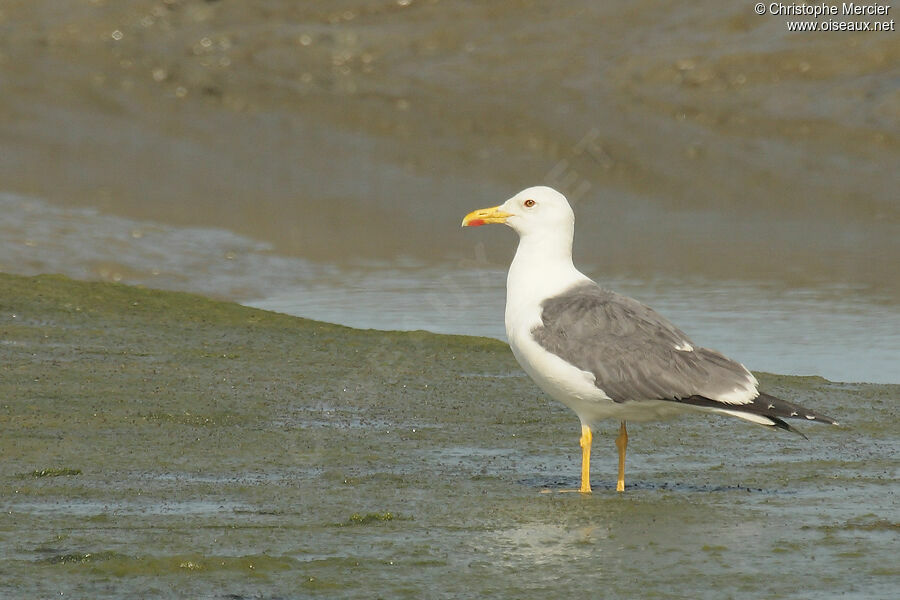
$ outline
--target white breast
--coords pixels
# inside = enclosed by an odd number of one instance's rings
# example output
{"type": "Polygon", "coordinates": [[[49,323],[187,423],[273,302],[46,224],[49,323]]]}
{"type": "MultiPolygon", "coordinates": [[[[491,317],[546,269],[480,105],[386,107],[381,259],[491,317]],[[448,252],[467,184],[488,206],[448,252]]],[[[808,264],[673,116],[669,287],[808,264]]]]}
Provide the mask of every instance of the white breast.
{"type": "Polygon", "coordinates": [[[513,353],[522,367],[541,389],[553,398],[574,410],[584,422],[591,423],[600,418],[608,417],[595,414],[599,412],[605,413],[616,404],[594,384],[595,378],[592,373],[582,370],[544,349],[534,339],[530,331],[541,324],[541,302],[546,298],[563,292],[574,285],[591,280],[570,265],[563,268],[557,263],[541,269],[541,256],[525,256],[518,251],[509,272],[507,284],[507,298],[505,320],[507,336],[513,353]]]}

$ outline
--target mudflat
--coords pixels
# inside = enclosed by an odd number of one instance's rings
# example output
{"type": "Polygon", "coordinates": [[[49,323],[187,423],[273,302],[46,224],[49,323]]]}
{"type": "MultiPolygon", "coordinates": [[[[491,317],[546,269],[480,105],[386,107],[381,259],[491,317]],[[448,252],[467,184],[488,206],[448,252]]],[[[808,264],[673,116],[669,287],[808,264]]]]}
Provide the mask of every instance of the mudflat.
{"type": "Polygon", "coordinates": [[[629,456],[629,486],[624,494],[614,493],[614,424],[595,435],[594,495],[558,493],[578,482],[578,421],[568,410],[544,397],[520,371],[506,345],[488,338],[352,329],[178,293],[63,278],[0,276],[0,592],[5,597],[285,598],[308,597],[528,597],[602,591],[605,597],[889,597],[896,585],[898,427],[896,411],[900,385],[838,384],[821,379],[758,374],[766,389],[839,418],[842,427],[806,426],[808,440],[729,419],[700,417],[633,427],[629,456]]]}

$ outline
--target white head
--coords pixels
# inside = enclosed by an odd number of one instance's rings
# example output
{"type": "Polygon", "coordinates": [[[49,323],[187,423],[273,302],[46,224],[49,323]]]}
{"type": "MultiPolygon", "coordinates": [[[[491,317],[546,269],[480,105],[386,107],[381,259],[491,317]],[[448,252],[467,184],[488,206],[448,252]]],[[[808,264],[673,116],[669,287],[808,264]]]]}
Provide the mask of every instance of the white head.
{"type": "Polygon", "coordinates": [[[519,235],[519,243],[507,277],[507,309],[506,313],[507,333],[513,339],[509,324],[524,320],[532,325],[540,322],[540,314],[533,311],[542,299],[566,289],[580,281],[589,280],[575,268],[572,262],[572,250],[574,230],[574,214],[565,196],[548,187],[538,186],[523,190],[499,206],[473,211],[463,219],[462,226],[475,226],[494,223],[503,223],[514,229],[519,235]]]}
{"type": "Polygon", "coordinates": [[[476,210],[470,213],[463,219],[462,226],[476,226],[494,223],[504,223],[514,229],[521,238],[529,237],[567,239],[570,245],[574,229],[574,214],[565,196],[553,189],[545,186],[535,186],[523,190],[501,205],[492,208],[476,210]]]}

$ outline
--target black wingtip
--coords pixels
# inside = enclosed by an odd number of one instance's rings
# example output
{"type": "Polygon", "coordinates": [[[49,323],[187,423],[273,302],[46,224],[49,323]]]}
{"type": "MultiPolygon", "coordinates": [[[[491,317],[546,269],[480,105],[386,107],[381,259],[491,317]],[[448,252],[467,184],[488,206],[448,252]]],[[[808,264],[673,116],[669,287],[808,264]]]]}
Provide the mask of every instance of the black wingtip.
{"type": "Polygon", "coordinates": [[[693,396],[676,400],[676,401],[692,405],[716,409],[727,408],[733,413],[741,412],[762,417],[771,421],[771,426],[791,432],[806,438],[803,433],[786,423],[783,419],[803,419],[807,421],[838,425],[834,419],[807,409],[797,404],[783,400],[772,395],[762,392],[749,403],[737,405],[729,405],[701,396],[693,396]]]}
{"type": "Polygon", "coordinates": [[[807,440],[809,439],[804,433],[797,429],[793,427],[783,420],[779,418],[771,416],[766,416],[773,421],[773,426],[780,429],[796,434],[807,440]]]}
{"type": "Polygon", "coordinates": [[[809,411],[805,411],[799,415],[795,415],[794,418],[798,418],[805,417],[807,421],[821,422],[832,425],[841,425],[837,421],[827,416],[823,415],[813,412],[809,411]]]}
{"type": "Polygon", "coordinates": [[[807,409],[797,404],[789,402],[765,393],[760,393],[758,397],[753,401],[753,406],[765,407],[765,410],[759,411],[762,415],[774,420],[781,421],[785,427],[776,424],[776,426],[791,430],[793,429],[779,418],[786,418],[805,419],[811,422],[819,422],[834,425],[838,425],[837,421],[827,416],[807,409]]]}

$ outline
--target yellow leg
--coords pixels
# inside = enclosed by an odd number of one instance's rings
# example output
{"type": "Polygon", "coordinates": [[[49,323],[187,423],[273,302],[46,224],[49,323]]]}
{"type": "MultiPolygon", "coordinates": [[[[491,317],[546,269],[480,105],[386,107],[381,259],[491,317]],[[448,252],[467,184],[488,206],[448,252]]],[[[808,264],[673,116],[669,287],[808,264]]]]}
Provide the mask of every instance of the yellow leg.
{"type": "Polygon", "coordinates": [[[592,430],[587,426],[582,423],[582,434],[580,439],[580,443],[582,450],[582,462],[581,485],[579,492],[584,493],[591,493],[590,478],[590,456],[592,440],[592,430]]]}
{"type": "Polygon", "coordinates": [[[620,431],[616,441],[619,456],[618,471],[618,476],[616,488],[617,492],[623,492],[625,485],[624,475],[625,473],[625,457],[628,438],[625,421],[622,421],[620,427],[620,431]]]}

